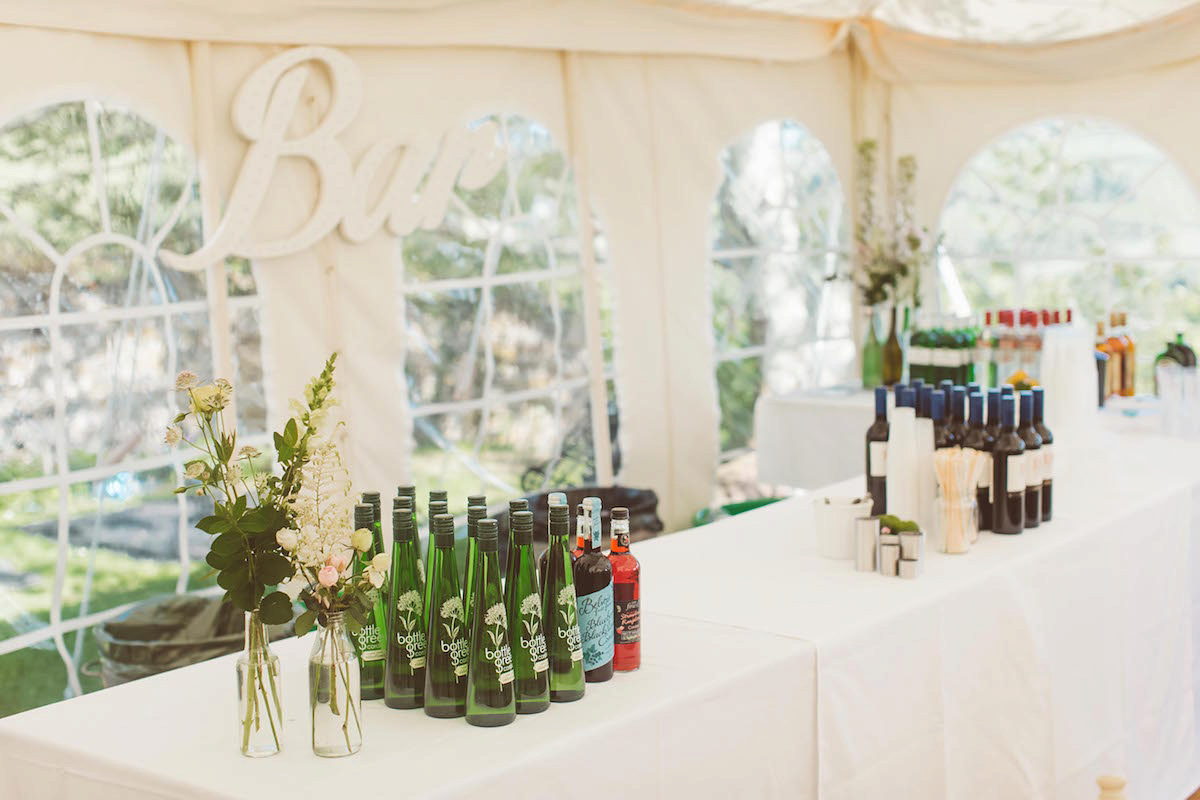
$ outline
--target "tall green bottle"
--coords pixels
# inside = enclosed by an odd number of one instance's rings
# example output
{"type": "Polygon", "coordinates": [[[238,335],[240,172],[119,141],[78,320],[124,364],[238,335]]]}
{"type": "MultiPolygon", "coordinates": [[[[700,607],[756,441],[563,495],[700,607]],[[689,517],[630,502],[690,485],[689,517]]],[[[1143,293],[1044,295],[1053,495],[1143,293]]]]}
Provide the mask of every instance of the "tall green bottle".
{"type": "Polygon", "coordinates": [[[568,540],[570,528],[569,510],[566,504],[549,506],[549,546],[545,573],[542,577],[543,599],[543,619],[547,628],[550,694],[551,702],[569,702],[582,698],[585,690],[581,641],[568,540]]]}
{"type": "MultiPolygon", "coordinates": [[[[397,498],[406,497],[410,499],[409,507],[412,509],[413,525],[414,532],[418,532],[416,517],[417,500],[416,499],[416,490],[415,486],[409,485],[401,485],[397,487],[397,498]]],[[[420,553],[420,549],[418,545],[418,560],[421,564],[420,553]]],[[[396,508],[395,499],[393,501],[393,510],[396,508]]],[[[417,540],[419,545],[419,536],[417,540]]]]}
{"type": "MultiPolygon", "coordinates": [[[[432,612],[431,607],[434,567],[436,556],[433,545],[435,539],[434,520],[437,515],[448,513],[448,504],[445,491],[431,491],[428,507],[428,536],[426,544],[426,585],[424,601],[424,607],[428,617],[432,612]],[[440,499],[434,497],[441,494],[440,499]]],[[[427,620],[427,633],[431,628],[431,623],[427,620]]]]}
{"type": "Polygon", "coordinates": [[[447,513],[434,516],[435,540],[433,563],[429,582],[432,586],[430,618],[432,624],[428,628],[424,702],[425,713],[432,717],[446,718],[462,716],[465,712],[465,705],[469,656],[468,627],[463,611],[454,548],[455,541],[454,518],[447,513]]]}
{"type": "MultiPolygon", "coordinates": [[[[371,618],[353,636],[360,672],[360,697],[364,700],[383,698],[383,686],[386,628],[382,593],[373,589],[371,593],[373,606],[371,618]]],[[[354,530],[365,529],[375,531],[374,510],[370,504],[360,503],[354,509],[354,530]]],[[[354,574],[361,574],[376,553],[376,544],[380,545],[378,552],[383,552],[380,533],[380,541],[364,552],[358,555],[354,563],[354,574]]]]}
{"type": "Polygon", "coordinates": [[[411,497],[399,496],[394,500],[392,562],[390,575],[389,636],[386,648],[384,694],[386,705],[393,708],[417,708],[423,706],[426,657],[426,628],[423,604],[424,580],[420,573],[411,497]]]}
{"type": "Polygon", "coordinates": [[[509,623],[515,675],[516,710],[518,714],[539,713],[550,706],[549,691],[547,646],[542,623],[542,603],[538,588],[537,570],[532,548],[533,514],[527,510],[510,511],[510,542],[513,548],[505,588],[505,602],[509,623]]]}
{"type": "Polygon", "coordinates": [[[478,562],[478,552],[476,536],[477,523],[487,516],[486,500],[482,495],[468,496],[467,521],[467,557],[464,570],[465,579],[463,589],[464,610],[468,620],[472,619],[472,601],[478,562]]]}
{"type": "Polygon", "coordinates": [[[516,512],[529,510],[528,500],[525,498],[509,499],[509,535],[503,567],[505,578],[505,587],[510,579],[511,567],[513,561],[515,548],[512,534],[513,516],[516,512]]]}
{"type": "Polygon", "coordinates": [[[496,520],[491,519],[478,520],[476,533],[478,557],[473,596],[474,606],[471,619],[471,650],[467,685],[466,718],[469,724],[484,727],[495,727],[510,724],[516,717],[514,682],[515,678],[506,611],[502,596],[498,550],[498,532],[496,520]]]}

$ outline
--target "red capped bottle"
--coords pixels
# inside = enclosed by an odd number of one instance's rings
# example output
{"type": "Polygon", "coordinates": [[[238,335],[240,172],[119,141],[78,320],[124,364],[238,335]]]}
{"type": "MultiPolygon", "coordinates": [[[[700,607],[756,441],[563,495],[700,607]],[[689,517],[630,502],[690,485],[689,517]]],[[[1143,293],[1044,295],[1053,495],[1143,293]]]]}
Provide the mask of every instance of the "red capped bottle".
{"type": "Polygon", "coordinates": [[[614,615],[614,649],[613,666],[616,671],[633,671],[640,667],[641,646],[640,635],[640,564],[635,556],[629,551],[629,511],[623,507],[615,507],[611,514],[611,544],[608,558],[612,568],[614,615]]]}

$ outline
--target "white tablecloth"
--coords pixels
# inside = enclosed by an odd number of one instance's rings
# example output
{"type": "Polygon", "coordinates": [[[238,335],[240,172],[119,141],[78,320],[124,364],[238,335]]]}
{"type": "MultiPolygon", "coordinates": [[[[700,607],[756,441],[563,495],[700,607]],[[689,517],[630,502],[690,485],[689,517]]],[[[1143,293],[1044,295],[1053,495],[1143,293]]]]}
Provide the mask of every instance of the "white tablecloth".
{"type": "MultiPolygon", "coordinates": [[[[410,796],[755,796],[843,798],[1095,798],[1095,777],[1114,772],[1130,779],[1130,798],[1181,800],[1200,784],[1200,545],[1199,447],[1154,437],[1096,434],[1087,448],[1059,449],[1055,521],[1014,538],[986,534],[966,556],[928,555],[926,575],[914,581],[853,572],[852,564],[816,557],[811,534],[811,499],[800,497],[699,529],[642,543],[645,665],[641,671],[589,689],[586,699],[493,731],[368,704],[365,750],[354,758],[329,763],[310,756],[307,740],[304,657],[308,642],[278,646],[286,671],[287,748],[284,755],[256,763],[239,757],[234,746],[233,663],[224,659],[0,720],[0,787],[16,798],[314,796],[327,791],[384,790],[410,796]],[[600,775],[622,774],[621,784],[578,779],[580,762],[590,754],[600,775]]],[[[860,477],[834,490],[857,493],[860,477]]]]}
{"type": "Polygon", "coordinates": [[[863,473],[865,469],[865,433],[874,418],[872,393],[854,389],[826,389],[806,391],[784,396],[760,396],[755,407],[755,442],[759,482],[766,484],[811,489],[826,486],[863,473]]]}

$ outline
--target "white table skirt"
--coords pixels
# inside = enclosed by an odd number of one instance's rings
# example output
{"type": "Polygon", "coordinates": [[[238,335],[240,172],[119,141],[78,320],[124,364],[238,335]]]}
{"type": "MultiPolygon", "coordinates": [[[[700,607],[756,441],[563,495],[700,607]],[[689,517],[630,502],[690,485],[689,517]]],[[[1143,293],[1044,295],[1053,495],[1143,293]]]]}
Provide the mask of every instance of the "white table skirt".
{"type": "Polygon", "coordinates": [[[766,484],[811,489],[826,486],[863,473],[865,469],[865,434],[874,417],[872,392],[844,388],[806,391],[784,396],[760,396],[755,407],[755,442],[759,482],[766,484]]]}

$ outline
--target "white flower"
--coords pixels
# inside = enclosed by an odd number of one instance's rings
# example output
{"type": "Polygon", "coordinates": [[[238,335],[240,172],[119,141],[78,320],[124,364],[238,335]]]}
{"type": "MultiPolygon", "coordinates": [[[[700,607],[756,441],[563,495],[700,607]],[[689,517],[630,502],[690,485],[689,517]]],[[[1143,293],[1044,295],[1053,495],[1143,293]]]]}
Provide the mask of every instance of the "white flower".
{"type": "Polygon", "coordinates": [[[519,611],[522,616],[526,616],[531,615],[540,617],[541,614],[540,601],[537,593],[531,593],[522,600],[519,611]]]}
{"type": "Polygon", "coordinates": [[[214,385],[205,385],[190,390],[192,406],[192,411],[196,413],[207,414],[220,410],[225,407],[226,398],[223,397],[219,388],[214,385]]]}
{"type": "Polygon", "coordinates": [[[299,535],[297,531],[285,528],[278,531],[276,535],[276,540],[279,545],[289,552],[294,551],[297,547],[299,539],[299,535]]]}
{"type": "Polygon", "coordinates": [[[309,414],[308,423],[308,427],[319,432],[323,428],[327,420],[327,411],[323,409],[313,411],[309,414]]]}
{"type": "Polygon", "coordinates": [[[464,613],[461,598],[455,596],[445,601],[442,606],[441,611],[442,618],[452,619],[456,618],[461,619],[464,613]]]}
{"type": "Polygon", "coordinates": [[[196,479],[200,479],[207,473],[206,465],[200,461],[193,461],[188,464],[185,469],[185,475],[190,478],[196,479]]]}
{"type": "Polygon", "coordinates": [[[238,450],[238,459],[252,459],[261,455],[261,451],[250,445],[245,445],[238,450]]]}
{"type": "Polygon", "coordinates": [[[356,551],[364,552],[371,547],[373,538],[371,531],[365,528],[361,528],[354,531],[351,537],[350,544],[356,551]]]}
{"type": "Polygon", "coordinates": [[[421,580],[423,583],[425,580],[425,571],[423,562],[419,559],[417,562],[417,570],[421,580]]]}
{"type": "Polygon", "coordinates": [[[557,599],[558,604],[563,605],[570,603],[574,605],[574,590],[573,586],[565,586],[560,589],[557,599]]]}
{"type": "Polygon", "coordinates": [[[182,439],[182,432],[179,426],[173,423],[166,428],[163,439],[164,443],[172,447],[180,443],[182,439]]]}
{"type": "Polygon", "coordinates": [[[401,595],[396,601],[397,609],[400,613],[412,611],[420,613],[422,609],[422,598],[420,593],[414,590],[409,590],[401,595]]]}
{"type": "Polygon", "coordinates": [[[226,398],[232,395],[233,391],[233,386],[226,378],[217,378],[214,383],[220,393],[226,398]]]}
{"type": "Polygon", "coordinates": [[[367,577],[372,586],[378,589],[382,587],[385,578],[385,574],[372,568],[367,570],[367,577]]]}
{"type": "Polygon", "coordinates": [[[499,603],[493,605],[487,610],[484,621],[487,626],[499,626],[506,625],[507,621],[506,617],[506,613],[503,605],[499,603]]]}
{"type": "Polygon", "coordinates": [[[232,485],[241,480],[242,476],[241,466],[236,463],[232,463],[227,465],[224,471],[224,478],[225,482],[232,485]]]}
{"type": "Polygon", "coordinates": [[[198,376],[193,372],[185,370],[178,373],[175,383],[176,390],[184,390],[196,387],[199,383],[198,376]]]}
{"type": "Polygon", "coordinates": [[[385,573],[389,570],[389,556],[385,553],[380,553],[374,556],[370,564],[372,569],[385,573]]]}

